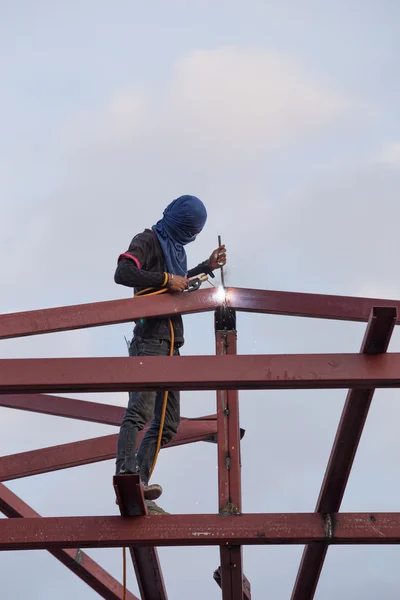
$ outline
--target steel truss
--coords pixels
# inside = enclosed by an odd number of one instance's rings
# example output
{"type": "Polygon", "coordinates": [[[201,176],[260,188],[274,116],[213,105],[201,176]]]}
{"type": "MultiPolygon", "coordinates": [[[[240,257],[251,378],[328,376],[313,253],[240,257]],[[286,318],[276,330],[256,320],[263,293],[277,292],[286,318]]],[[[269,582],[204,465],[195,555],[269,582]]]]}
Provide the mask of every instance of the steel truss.
{"type": "MultiPolygon", "coordinates": [[[[329,544],[400,544],[400,513],[340,513],[340,506],[375,389],[381,387],[400,387],[400,353],[386,353],[392,332],[399,319],[400,301],[271,291],[229,288],[223,304],[214,290],[201,290],[192,294],[169,295],[113,301],[0,315],[0,339],[11,338],[128,322],[141,318],[215,311],[216,356],[181,357],[45,359],[0,359],[0,406],[118,426],[123,416],[124,408],[104,404],[48,395],[52,393],[122,391],[146,389],[217,390],[217,413],[195,419],[182,418],[178,433],[169,446],[201,441],[217,442],[219,501],[218,514],[148,516],[138,476],[115,476],[114,487],[122,517],[42,517],[0,482],[0,510],[10,519],[0,519],[0,550],[46,549],[105,599],[115,600],[123,598],[123,587],[80,549],[91,547],[129,547],[142,600],[168,600],[156,546],[219,545],[221,563],[214,573],[214,579],[221,588],[223,600],[251,600],[250,584],[243,572],[242,546],[252,544],[306,544],[292,594],[292,600],[313,600],[329,544]],[[244,433],[239,426],[239,389],[316,389],[345,388],[349,389],[314,514],[246,514],[242,509],[240,443],[244,433]],[[274,355],[242,356],[236,353],[236,311],[368,322],[359,354],[274,355]]],[[[0,457],[0,475],[1,482],[114,458],[118,436],[113,435],[0,457]]],[[[139,600],[127,591],[126,600],[139,600]]]]}

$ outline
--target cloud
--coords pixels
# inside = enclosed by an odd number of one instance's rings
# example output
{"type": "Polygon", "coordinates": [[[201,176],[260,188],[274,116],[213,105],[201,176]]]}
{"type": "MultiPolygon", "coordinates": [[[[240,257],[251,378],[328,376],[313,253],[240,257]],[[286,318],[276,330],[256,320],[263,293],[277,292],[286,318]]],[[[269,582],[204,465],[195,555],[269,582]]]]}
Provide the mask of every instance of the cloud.
{"type": "Polygon", "coordinates": [[[380,163],[381,162],[394,168],[400,168],[400,142],[390,142],[385,145],[378,159],[380,163]]]}
{"type": "Polygon", "coordinates": [[[321,83],[294,59],[274,52],[257,49],[228,47],[212,50],[195,52],[178,61],[174,67],[171,79],[165,85],[148,89],[119,90],[101,107],[93,113],[88,112],[77,115],[63,133],[74,151],[91,148],[96,152],[106,149],[113,151],[118,143],[122,148],[129,144],[141,151],[151,144],[156,154],[158,145],[165,151],[224,162],[233,157],[253,157],[262,149],[276,149],[299,138],[312,136],[354,113],[356,104],[353,100],[321,83]]]}

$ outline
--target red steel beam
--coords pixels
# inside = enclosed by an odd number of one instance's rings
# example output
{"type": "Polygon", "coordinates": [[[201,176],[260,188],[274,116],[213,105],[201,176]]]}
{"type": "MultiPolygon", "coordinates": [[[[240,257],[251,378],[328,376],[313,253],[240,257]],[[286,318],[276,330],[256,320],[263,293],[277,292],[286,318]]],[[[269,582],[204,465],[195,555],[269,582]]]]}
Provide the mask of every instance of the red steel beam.
{"type": "MultiPolygon", "coordinates": [[[[236,515],[242,513],[240,448],[239,409],[238,390],[218,390],[217,396],[218,446],[218,477],[219,499],[219,514],[225,514],[236,515]]],[[[243,569],[242,550],[240,546],[220,546],[221,571],[222,600],[243,600],[243,569]]],[[[236,321],[234,312],[228,308],[224,307],[216,311],[215,320],[216,354],[220,356],[234,356],[237,352],[237,344],[236,321]]]]}
{"type": "MultiPolygon", "coordinates": [[[[195,293],[169,294],[152,297],[126,299],[6,314],[0,316],[0,339],[25,336],[129,322],[139,318],[146,318],[176,314],[188,314],[214,310],[221,305],[214,288],[201,290],[195,293]]],[[[300,293],[234,288],[228,288],[227,293],[227,302],[230,307],[240,311],[298,316],[356,321],[367,321],[373,306],[394,306],[400,309],[400,301],[394,300],[300,293]]]]}
{"type": "Polygon", "coordinates": [[[229,288],[227,292],[227,301],[230,306],[238,311],[316,318],[351,321],[367,322],[371,311],[374,306],[396,307],[400,315],[400,300],[376,299],[370,298],[315,294],[276,291],[270,290],[259,290],[235,288],[229,288]]]}
{"type": "MultiPolygon", "coordinates": [[[[251,586],[245,575],[243,575],[242,585],[243,593],[244,600],[251,600],[251,586]]],[[[214,572],[213,577],[217,584],[221,587],[222,580],[221,575],[221,569],[220,567],[214,572]]]]}
{"type": "Polygon", "coordinates": [[[42,394],[8,394],[0,396],[0,406],[15,409],[86,421],[116,426],[120,426],[125,411],[124,407],[69,398],[42,394]]]}
{"type": "MultiPolygon", "coordinates": [[[[349,390],[328,463],[315,511],[321,513],[331,513],[339,511],[355,456],[374,393],[374,388],[367,389],[349,390]]],[[[313,600],[328,548],[329,546],[312,544],[305,547],[291,598],[295,600],[313,600]]],[[[394,329],[397,317],[397,312],[395,308],[387,307],[375,307],[371,312],[366,332],[361,347],[360,352],[368,355],[386,353],[394,329]]]]}
{"type": "MultiPolygon", "coordinates": [[[[35,450],[0,457],[0,481],[7,481],[20,478],[54,471],[111,459],[115,457],[118,434],[114,434],[76,442],[35,450]]],[[[217,431],[217,423],[215,418],[204,417],[204,419],[190,419],[182,418],[177,434],[165,448],[200,441],[205,441],[209,438],[213,439],[217,431]]],[[[139,434],[139,444],[146,430],[139,434]]]]}
{"type": "Polygon", "coordinates": [[[220,303],[215,288],[196,291],[196,293],[164,294],[162,296],[142,297],[53,308],[0,315],[0,339],[11,338],[100,326],[120,323],[131,322],[137,319],[178,314],[198,313],[215,309],[220,303]]]}
{"type": "MultiPolygon", "coordinates": [[[[153,547],[136,547],[131,545],[129,548],[141,595],[142,600],[168,600],[168,598],[162,573],[157,550],[153,547]]],[[[120,475],[113,478],[113,482],[120,511],[122,516],[129,517],[148,514],[147,508],[144,501],[143,488],[141,484],[139,475],[120,475]]]]}
{"type": "Polygon", "coordinates": [[[400,386],[400,352],[382,355],[335,354],[265,355],[154,357],[24,359],[0,359],[0,393],[47,392],[84,392],[175,389],[182,390],[257,389],[312,389],[335,388],[391,388],[400,386]]]}
{"type": "Polygon", "coordinates": [[[130,546],[167,546],[276,545],[319,543],[342,544],[400,544],[400,513],[342,513],[327,515],[316,513],[287,513],[265,514],[256,513],[239,516],[227,516],[208,514],[194,514],[141,516],[133,517],[107,516],[72,517],[50,517],[19,519],[0,519],[0,550],[20,550],[81,547],[94,547],[98,548],[130,546]]]}
{"type": "MultiPolygon", "coordinates": [[[[55,548],[49,551],[52,555],[85,582],[105,600],[121,600],[123,597],[123,586],[117,581],[99,565],[80,549],[63,549],[55,548]]],[[[4,485],[0,484],[0,511],[10,518],[40,518],[40,514],[35,511],[4,485]]],[[[132,592],[126,591],[126,600],[139,600],[132,592]]]]}

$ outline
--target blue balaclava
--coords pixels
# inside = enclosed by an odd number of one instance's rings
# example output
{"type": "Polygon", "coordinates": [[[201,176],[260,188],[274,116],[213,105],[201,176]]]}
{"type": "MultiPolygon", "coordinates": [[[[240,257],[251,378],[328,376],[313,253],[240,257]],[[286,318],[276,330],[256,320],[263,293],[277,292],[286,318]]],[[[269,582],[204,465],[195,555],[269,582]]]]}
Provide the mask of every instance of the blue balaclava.
{"type": "Polygon", "coordinates": [[[193,241],[203,228],[207,219],[207,211],[202,201],[195,196],[187,195],[183,195],[171,202],[165,210],[163,214],[163,218],[159,221],[152,228],[159,241],[165,257],[165,271],[176,275],[187,276],[187,258],[184,246],[193,241]]]}

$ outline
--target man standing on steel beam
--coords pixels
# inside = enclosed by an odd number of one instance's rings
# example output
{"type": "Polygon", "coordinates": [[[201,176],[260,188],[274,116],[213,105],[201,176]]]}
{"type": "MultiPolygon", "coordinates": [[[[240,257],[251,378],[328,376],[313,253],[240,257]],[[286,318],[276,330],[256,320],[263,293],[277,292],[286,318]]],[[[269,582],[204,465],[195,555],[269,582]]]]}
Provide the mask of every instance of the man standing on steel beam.
{"type": "MultiPolygon", "coordinates": [[[[202,274],[211,274],[217,269],[226,264],[226,251],[223,245],[213,251],[208,259],[188,272],[185,246],[194,241],[205,225],[207,217],[206,207],[196,196],[184,195],[171,202],[164,212],[163,218],[154,225],[151,230],[147,229],[134,237],[127,251],[119,256],[114,279],[116,283],[133,288],[136,294],[147,288],[159,290],[165,288],[171,292],[183,292],[188,288],[189,278],[202,274]]],[[[128,405],[121,425],[117,448],[116,475],[139,473],[143,484],[146,503],[150,512],[155,513],[165,512],[153,502],[162,494],[162,488],[158,485],[149,485],[149,480],[156,455],[163,403],[163,392],[130,392],[128,405]],[[151,424],[143,439],[137,454],[136,449],[138,434],[152,418],[151,424]]],[[[173,355],[179,355],[179,348],[184,344],[183,318],[179,315],[168,318],[142,319],[136,323],[129,349],[129,356],[168,356],[172,349],[173,355]],[[171,350],[172,338],[174,346],[171,350]]],[[[179,392],[169,392],[161,441],[161,447],[170,442],[177,432],[180,420],[180,399],[179,392]]]]}

